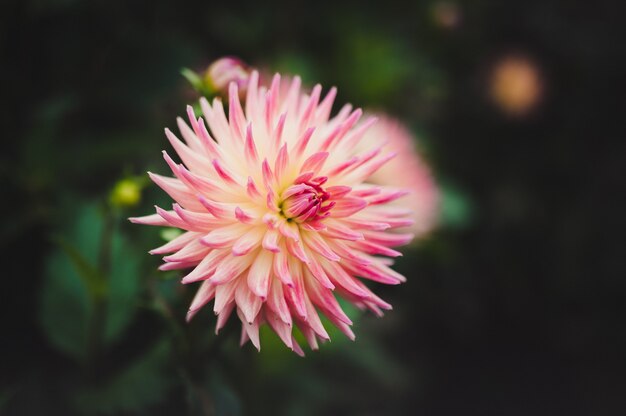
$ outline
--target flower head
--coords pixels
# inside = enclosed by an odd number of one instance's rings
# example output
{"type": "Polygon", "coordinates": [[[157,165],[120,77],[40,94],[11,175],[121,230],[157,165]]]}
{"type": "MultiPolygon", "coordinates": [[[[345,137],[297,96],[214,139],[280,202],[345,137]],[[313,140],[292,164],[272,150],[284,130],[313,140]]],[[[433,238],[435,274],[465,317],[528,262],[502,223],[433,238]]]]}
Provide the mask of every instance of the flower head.
{"type": "Polygon", "coordinates": [[[428,166],[416,148],[414,136],[400,121],[383,114],[376,114],[378,120],[373,126],[369,128],[355,148],[356,152],[363,151],[377,145],[384,145],[383,149],[394,150],[398,155],[367,178],[365,182],[387,186],[398,186],[407,190],[407,194],[393,202],[392,205],[410,208],[413,222],[409,229],[418,237],[422,237],[428,234],[437,224],[440,206],[440,196],[438,187],[428,166]]]}
{"type": "Polygon", "coordinates": [[[413,235],[387,232],[392,228],[410,225],[409,210],[388,206],[390,202],[404,194],[398,189],[363,182],[395,155],[374,142],[355,153],[354,149],[372,123],[358,124],[362,111],[346,105],[333,118],[330,111],[337,91],[332,89],[322,98],[319,84],[308,94],[301,92],[299,76],[285,84],[277,73],[268,89],[258,84],[258,73],[253,71],[246,90],[245,109],[240,103],[237,83],[229,84],[228,118],[220,99],[200,101],[204,118],[198,118],[188,106],[189,125],[179,118],[178,125],[185,144],[166,128],[166,135],[183,163],[177,163],[164,151],[164,157],[175,177],[150,174],[151,179],[176,201],[170,210],[157,207],[157,214],[130,220],[142,224],[178,227],[186,232],[150,253],[166,255],[161,270],[190,269],[182,283],[202,282],[188,312],[188,320],[212,299],[218,331],[234,312],[242,322],[242,343],[249,339],[260,349],[259,326],[267,322],[288,347],[302,355],[302,350],[291,334],[294,325],[302,332],[311,348],[316,349],[319,341],[329,340],[329,336],[320,319],[320,312],[352,340],[351,321],[339,305],[336,295],[363,309],[369,309],[379,314],[392,307],[372,292],[361,279],[387,284],[398,284],[406,279],[390,268],[391,260],[382,256],[395,257],[401,254],[392,247],[408,243],[413,235]]]}

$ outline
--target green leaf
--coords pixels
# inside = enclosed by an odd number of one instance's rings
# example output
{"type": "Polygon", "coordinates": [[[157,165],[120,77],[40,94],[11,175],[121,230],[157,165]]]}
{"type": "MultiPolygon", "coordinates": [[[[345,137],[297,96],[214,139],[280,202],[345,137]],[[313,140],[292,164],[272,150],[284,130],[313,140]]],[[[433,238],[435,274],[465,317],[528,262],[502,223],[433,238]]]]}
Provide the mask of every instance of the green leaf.
{"type": "Polygon", "coordinates": [[[58,249],[52,253],[47,262],[40,303],[40,321],[47,336],[52,344],[60,350],[80,361],[87,357],[88,337],[94,321],[95,302],[104,303],[104,324],[100,337],[106,346],[116,341],[133,318],[136,308],[139,289],[139,256],[126,241],[117,228],[111,229],[111,239],[102,239],[104,225],[104,213],[94,204],[74,205],[75,213],[71,222],[57,239],[58,249]],[[99,270],[97,263],[99,256],[104,253],[108,253],[109,274],[105,275],[103,270],[99,270]],[[103,243],[110,247],[102,247],[103,243]]]}
{"type": "Polygon", "coordinates": [[[207,95],[211,94],[210,88],[196,72],[188,68],[181,68],[181,74],[191,85],[197,92],[203,95],[207,95]]]}
{"type": "Polygon", "coordinates": [[[233,389],[225,382],[225,378],[217,367],[213,365],[209,383],[215,409],[215,414],[225,416],[236,416],[242,414],[242,405],[239,397],[233,389]]]}
{"type": "Polygon", "coordinates": [[[140,289],[139,260],[139,253],[134,252],[127,240],[118,232],[114,232],[112,240],[111,257],[111,269],[107,280],[108,290],[104,340],[106,344],[111,344],[117,340],[131,321],[138,306],[138,298],[140,289]]]}
{"type": "Polygon", "coordinates": [[[61,238],[60,237],[57,241],[61,249],[66,255],[73,267],[75,271],[85,286],[89,294],[94,297],[101,297],[106,295],[107,288],[105,283],[106,279],[99,270],[95,267],[79,252],[77,248],[61,238]]]}
{"type": "Polygon", "coordinates": [[[69,355],[79,360],[86,358],[87,352],[87,338],[88,328],[93,312],[93,306],[86,286],[79,276],[69,257],[59,249],[49,258],[46,269],[46,275],[43,282],[40,312],[40,321],[46,334],[52,345],[69,355]]]}

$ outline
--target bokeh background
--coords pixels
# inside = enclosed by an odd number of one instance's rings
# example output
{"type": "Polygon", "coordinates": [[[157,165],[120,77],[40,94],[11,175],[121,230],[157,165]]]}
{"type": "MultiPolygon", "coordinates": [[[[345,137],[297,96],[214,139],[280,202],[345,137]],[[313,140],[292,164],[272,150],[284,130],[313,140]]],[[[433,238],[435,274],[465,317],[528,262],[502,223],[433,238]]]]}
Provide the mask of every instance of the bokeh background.
{"type": "Polygon", "coordinates": [[[623,12],[618,2],[529,1],[311,2],[251,2],[239,7],[230,2],[11,0],[3,2],[0,18],[0,93],[2,213],[0,236],[3,280],[0,291],[0,415],[141,415],[204,414],[227,415],[620,415],[626,413],[626,298],[624,86],[626,59],[623,12]],[[167,202],[165,195],[146,181],[145,171],[167,172],[159,151],[168,146],[162,132],[199,96],[179,73],[184,66],[201,72],[214,58],[232,54],[270,70],[301,74],[305,81],[339,86],[339,101],[383,109],[411,126],[443,192],[439,229],[405,253],[397,268],[410,278],[403,286],[377,288],[395,308],[382,319],[356,314],[356,344],[336,335],[331,343],[302,359],[289,352],[271,332],[263,333],[263,352],[238,347],[238,326],[232,322],[217,339],[213,334],[214,317],[207,311],[187,326],[183,318],[194,288],[180,286],[177,274],[156,272],[158,261],[145,253],[164,240],[160,230],[131,225],[124,218],[150,212],[153,204],[167,202]],[[142,185],[139,203],[123,205],[110,195],[127,181],[142,185]]]}

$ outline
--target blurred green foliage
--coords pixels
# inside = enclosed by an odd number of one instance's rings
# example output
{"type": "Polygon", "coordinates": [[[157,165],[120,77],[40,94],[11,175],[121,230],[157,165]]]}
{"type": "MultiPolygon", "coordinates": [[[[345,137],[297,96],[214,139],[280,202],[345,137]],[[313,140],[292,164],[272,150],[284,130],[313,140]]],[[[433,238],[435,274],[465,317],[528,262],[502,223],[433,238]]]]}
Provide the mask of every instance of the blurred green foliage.
{"type": "Polygon", "coordinates": [[[109,380],[106,380],[100,384],[75,391],[71,400],[77,411],[82,414],[116,414],[141,411],[161,402],[174,382],[164,368],[164,363],[168,362],[170,351],[168,340],[164,340],[155,345],[151,350],[146,351],[137,359],[109,380]]]}
{"type": "Polygon", "coordinates": [[[132,319],[137,307],[139,288],[141,281],[138,277],[138,257],[133,256],[128,243],[109,221],[105,222],[103,210],[93,205],[79,206],[73,217],[75,221],[68,229],[59,231],[63,236],[57,240],[58,250],[51,255],[47,268],[47,274],[42,292],[41,321],[51,342],[60,349],[76,358],[84,360],[89,347],[90,336],[100,337],[104,347],[114,343],[121,335],[132,319]],[[92,334],[93,329],[102,330],[101,334],[92,334]],[[102,323],[93,323],[94,319],[101,319],[102,323]],[[104,314],[101,318],[93,316],[97,313],[104,314]],[[102,329],[93,327],[102,324],[102,329]],[[99,307],[103,311],[95,311],[99,307]]]}

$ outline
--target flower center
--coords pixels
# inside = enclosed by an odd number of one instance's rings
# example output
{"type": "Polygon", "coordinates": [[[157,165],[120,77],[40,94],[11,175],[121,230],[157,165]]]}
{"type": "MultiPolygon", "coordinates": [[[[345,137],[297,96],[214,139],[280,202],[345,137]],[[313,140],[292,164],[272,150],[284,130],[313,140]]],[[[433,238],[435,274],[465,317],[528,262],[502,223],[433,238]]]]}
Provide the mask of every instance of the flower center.
{"type": "Polygon", "coordinates": [[[322,184],[326,182],[327,178],[323,177],[317,177],[304,182],[292,185],[282,193],[281,212],[288,220],[292,220],[299,223],[320,219],[326,217],[329,213],[329,211],[333,204],[326,203],[331,195],[323,189],[322,184]]]}

